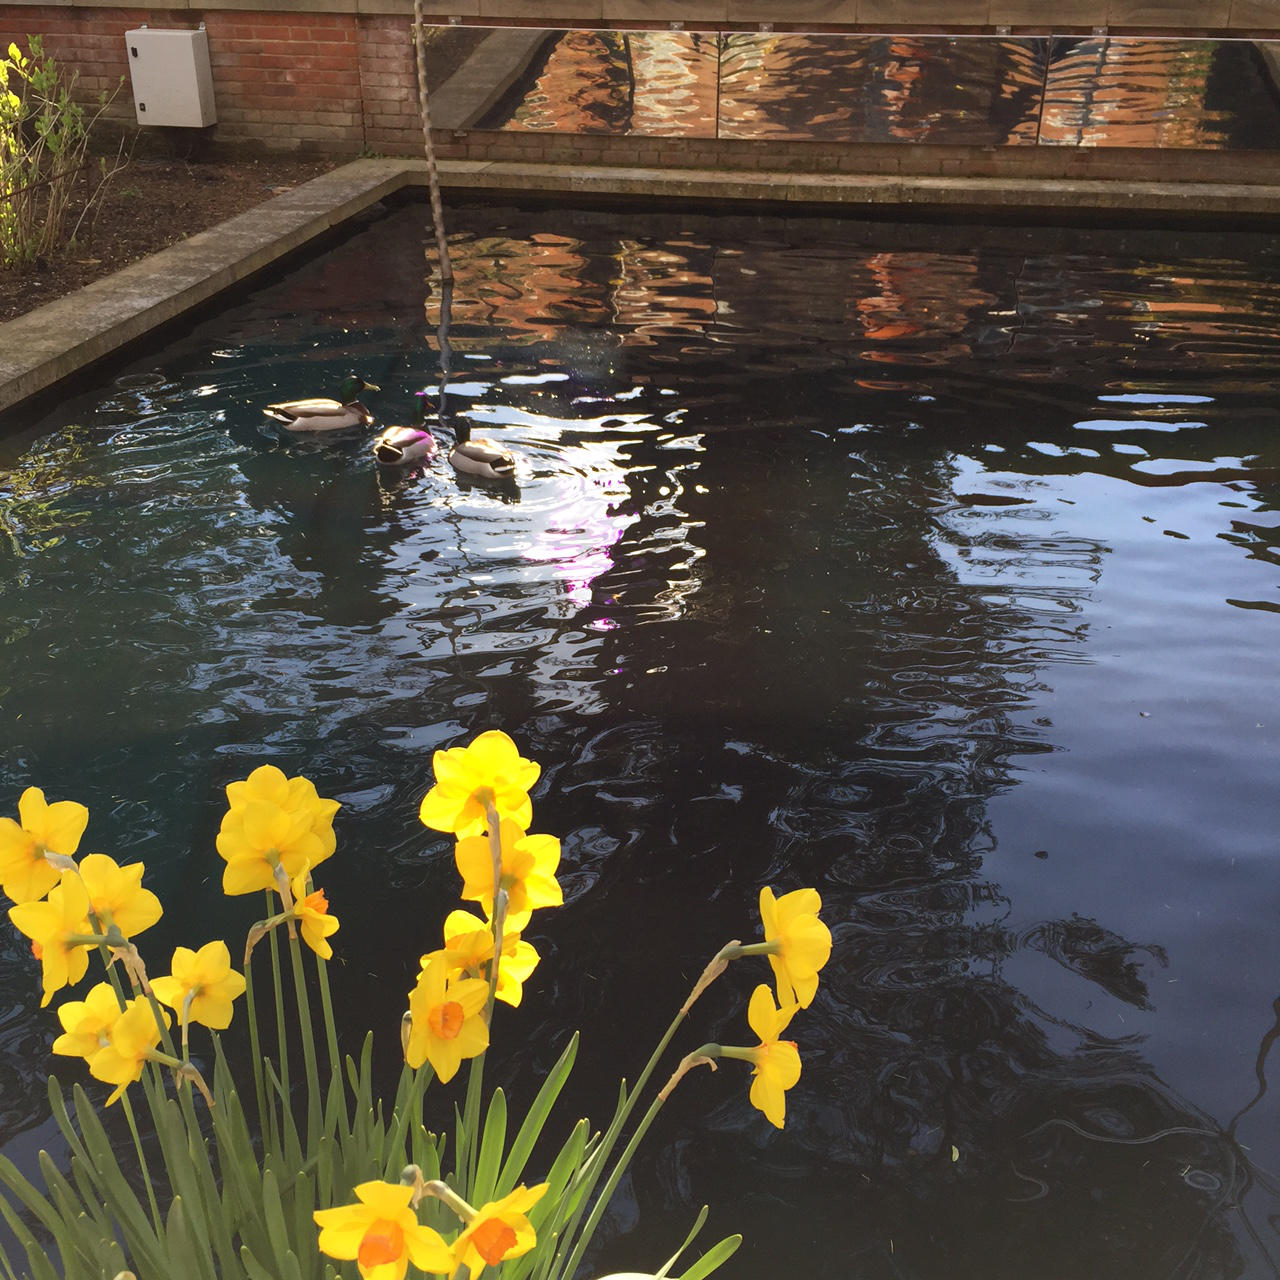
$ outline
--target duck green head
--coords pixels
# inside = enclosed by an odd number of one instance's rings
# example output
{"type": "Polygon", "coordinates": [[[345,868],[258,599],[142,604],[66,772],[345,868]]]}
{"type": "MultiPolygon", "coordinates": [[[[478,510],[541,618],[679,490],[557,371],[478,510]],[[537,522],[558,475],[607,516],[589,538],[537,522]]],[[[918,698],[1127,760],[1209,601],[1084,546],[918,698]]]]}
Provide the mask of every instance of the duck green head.
{"type": "Polygon", "coordinates": [[[337,397],[342,404],[349,404],[355,401],[363,391],[376,391],[380,389],[377,385],[366,381],[359,375],[352,373],[345,377],[339,387],[337,397]]]}

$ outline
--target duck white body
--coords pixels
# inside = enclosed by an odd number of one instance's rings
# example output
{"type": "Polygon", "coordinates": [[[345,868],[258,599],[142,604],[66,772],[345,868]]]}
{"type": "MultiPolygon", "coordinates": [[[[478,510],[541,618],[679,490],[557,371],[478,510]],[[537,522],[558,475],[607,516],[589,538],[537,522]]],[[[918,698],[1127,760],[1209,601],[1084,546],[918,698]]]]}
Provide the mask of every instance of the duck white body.
{"type": "Polygon", "coordinates": [[[434,436],[426,429],[404,426],[392,426],[384,430],[373,443],[372,450],[376,461],[382,465],[395,466],[411,465],[430,461],[437,454],[439,446],[434,436]]]}
{"type": "Polygon", "coordinates": [[[373,415],[358,399],[360,391],[380,389],[356,375],[349,375],[339,387],[337,398],[312,398],[281,402],[265,406],[266,415],[283,424],[288,430],[296,432],[316,432],[333,431],[372,425],[373,415]]]}
{"type": "Polygon", "coordinates": [[[470,427],[463,423],[456,428],[456,440],[448,456],[449,463],[458,473],[485,479],[508,479],[514,477],[516,468],[514,456],[488,440],[470,438],[470,427]]]}

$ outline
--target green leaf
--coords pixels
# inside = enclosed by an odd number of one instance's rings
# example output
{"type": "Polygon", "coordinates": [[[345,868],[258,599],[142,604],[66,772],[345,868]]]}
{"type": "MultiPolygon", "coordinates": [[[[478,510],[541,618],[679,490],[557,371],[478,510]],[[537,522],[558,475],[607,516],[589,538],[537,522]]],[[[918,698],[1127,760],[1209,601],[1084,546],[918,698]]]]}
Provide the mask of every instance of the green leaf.
{"type": "Polygon", "coordinates": [[[504,1197],[518,1184],[534,1147],[543,1130],[551,1109],[558,1098],[574,1064],[580,1037],[575,1032],[559,1059],[544,1081],[518,1132],[494,1189],[494,1199],[504,1197]]]}
{"type": "Polygon", "coordinates": [[[661,1280],[666,1277],[681,1255],[690,1245],[702,1228],[705,1223],[709,1213],[708,1205],[703,1205],[683,1243],[659,1270],[654,1280],[661,1280]]]}
{"type": "Polygon", "coordinates": [[[706,1252],[693,1266],[683,1273],[679,1280],[703,1280],[716,1270],[736,1252],[742,1242],[743,1236],[735,1234],[725,1238],[706,1252]]]}
{"type": "Polygon", "coordinates": [[[262,1189],[264,1213],[270,1242],[275,1259],[279,1260],[289,1251],[290,1243],[280,1198],[279,1183],[273,1170],[267,1168],[262,1175],[262,1189]]]}
{"type": "Polygon", "coordinates": [[[161,1275],[165,1274],[164,1249],[144,1208],[119,1167],[112,1145],[93,1106],[82,1088],[78,1085],[72,1090],[76,1116],[88,1155],[93,1162],[100,1179],[104,1202],[120,1224],[124,1235],[127,1252],[137,1260],[137,1271],[149,1270],[161,1275]]]}
{"type": "Polygon", "coordinates": [[[58,1271],[48,1256],[45,1248],[38,1243],[26,1225],[4,1197],[0,1197],[0,1212],[12,1232],[26,1252],[32,1280],[61,1280],[58,1271]]]}
{"type": "Polygon", "coordinates": [[[169,1254],[168,1269],[164,1274],[169,1276],[202,1277],[206,1280],[215,1280],[211,1254],[204,1242],[198,1240],[193,1234],[189,1217],[182,1197],[178,1195],[172,1199],[165,1225],[165,1236],[169,1254]]]}
{"type": "Polygon", "coordinates": [[[506,1139],[507,1107],[504,1093],[499,1087],[493,1093],[485,1119],[476,1169],[475,1183],[472,1188],[472,1204],[478,1207],[491,1201],[506,1139]]]}

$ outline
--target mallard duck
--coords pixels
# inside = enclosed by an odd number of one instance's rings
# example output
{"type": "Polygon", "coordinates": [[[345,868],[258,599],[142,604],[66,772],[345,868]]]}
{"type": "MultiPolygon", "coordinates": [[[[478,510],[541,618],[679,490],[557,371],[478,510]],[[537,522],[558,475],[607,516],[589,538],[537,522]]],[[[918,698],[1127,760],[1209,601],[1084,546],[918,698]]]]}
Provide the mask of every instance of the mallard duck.
{"type": "Polygon", "coordinates": [[[316,398],[282,402],[266,406],[264,412],[270,417],[280,422],[289,430],[299,432],[334,431],[372,424],[373,414],[357,399],[361,392],[379,390],[378,385],[367,382],[357,374],[349,374],[340,385],[336,398],[316,398]]]}
{"type": "Polygon", "coordinates": [[[469,425],[464,421],[455,426],[455,442],[448,456],[449,464],[459,473],[478,478],[489,479],[509,479],[514,477],[516,466],[513,455],[487,440],[471,438],[469,425]]]}
{"type": "Polygon", "coordinates": [[[430,461],[438,452],[438,443],[427,427],[427,421],[432,415],[431,405],[424,393],[419,393],[421,419],[418,426],[388,426],[374,441],[372,451],[377,463],[389,466],[403,466],[430,461]]]}

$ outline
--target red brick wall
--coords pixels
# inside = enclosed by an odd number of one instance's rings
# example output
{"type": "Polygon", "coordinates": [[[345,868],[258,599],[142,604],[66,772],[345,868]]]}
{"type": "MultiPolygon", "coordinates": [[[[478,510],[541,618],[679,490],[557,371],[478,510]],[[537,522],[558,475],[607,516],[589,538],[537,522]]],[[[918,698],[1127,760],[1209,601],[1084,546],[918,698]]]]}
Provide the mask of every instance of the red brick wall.
{"type": "MultiPolygon", "coordinates": [[[[0,0],[0,49],[31,34],[43,35],[48,52],[79,72],[82,97],[92,98],[126,80],[112,114],[124,123],[135,121],[123,33],[134,27],[192,28],[205,21],[209,34],[218,123],[210,132],[215,145],[229,149],[299,151],[344,157],[367,149],[382,154],[420,156],[422,145],[409,17],[344,13],[258,12],[243,10],[180,10],[7,4],[0,0]]],[[[1065,177],[1135,180],[1280,182],[1280,153],[1029,146],[994,148],[677,139],[515,132],[454,134],[443,130],[434,135],[441,158],[642,166],[1050,178],[1065,177]]]]}
{"type": "Polygon", "coordinates": [[[76,8],[59,6],[0,6],[0,49],[33,33],[43,36],[46,51],[80,75],[80,96],[88,100],[125,82],[110,115],[123,122],[135,120],[124,33],[145,23],[154,27],[191,29],[204,20],[208,33],[218,121],[211,134],[216,143],[230,148],[316,151],[354,155],[367,148],[386,154],[419,154],[422,147],[410,26],[408,18],[317,13],[76,8]]]}

